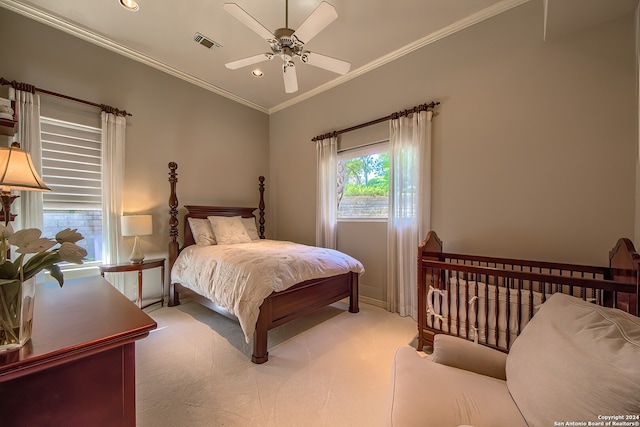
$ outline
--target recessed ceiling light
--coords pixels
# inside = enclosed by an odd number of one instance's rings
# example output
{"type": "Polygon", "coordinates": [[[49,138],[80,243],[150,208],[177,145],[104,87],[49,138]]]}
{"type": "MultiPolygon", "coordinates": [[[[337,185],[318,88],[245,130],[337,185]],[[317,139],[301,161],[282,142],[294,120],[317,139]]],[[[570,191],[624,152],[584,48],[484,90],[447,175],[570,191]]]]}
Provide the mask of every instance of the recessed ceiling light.
{"type": "Polygon", "coordinates": [[[139,6],[135,0],[119,0],[119,3],[126,9],[130,11],[137,11],[139,10],[139,6]]]}
{"type": "Polygon", "coordinates": [[[252,75],[256,77],[262,77],[264,73],[259,69],[255,69],[252,71],[252,75]]]}

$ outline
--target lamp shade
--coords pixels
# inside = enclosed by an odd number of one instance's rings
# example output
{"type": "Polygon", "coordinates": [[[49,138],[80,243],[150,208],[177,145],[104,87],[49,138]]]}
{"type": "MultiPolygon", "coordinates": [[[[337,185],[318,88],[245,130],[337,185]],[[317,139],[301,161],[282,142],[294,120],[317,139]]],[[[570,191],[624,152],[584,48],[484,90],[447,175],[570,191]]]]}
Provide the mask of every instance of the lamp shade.
{"type": "Polygon", "coordinates": [[[152,234],[152,215],[128,215],[121,217],[121,231],[123,236],[139,236],[148,235],[152,234]]]}
{"type": "Polygon", "coordinates": [[[30,154],[16,146],[10,147],[0,147],[0,186],[3,192],[8,192],[12,190],[43,191],[51,191],[43,181],[37,172],[32,162],[30,154]]]}

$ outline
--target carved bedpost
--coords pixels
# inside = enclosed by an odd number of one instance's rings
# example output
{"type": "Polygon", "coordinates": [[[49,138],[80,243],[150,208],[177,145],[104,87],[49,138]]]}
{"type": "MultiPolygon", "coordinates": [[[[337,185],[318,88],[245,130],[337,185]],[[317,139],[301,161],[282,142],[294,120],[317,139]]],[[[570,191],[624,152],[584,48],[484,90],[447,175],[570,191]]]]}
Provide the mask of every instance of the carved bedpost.
{"type": "MultiPolygon", "coordinates": [[[[169,201],[169,211],[170,215],[169,226],[169,244],[168,248],[169,258],[169,271],[170,273],[179,251],[178,236],[178,199],[176,193],[176,184],[178,180],[176,170],[178,166],[175,162],[171,162],[168,164],[169,170],[169,179],[171,190],[169,201]]],[[[180,301],[174,301],[175,297],[173,290],[173,284],[170,284],[169,297],[171,307],[180,301]]]]}
{"type": "Polygon", "coordinates": [[[264,213],[265,209],[264,196],[264,190],[265,186],[264,185],[265,177],[260,175],[259,180],[259,190],[260,194],[259,209],[259,236],[261,239],[265,239],[265,233],[264,235],[265,230],[264,223],[265,225],[264,213]]]}

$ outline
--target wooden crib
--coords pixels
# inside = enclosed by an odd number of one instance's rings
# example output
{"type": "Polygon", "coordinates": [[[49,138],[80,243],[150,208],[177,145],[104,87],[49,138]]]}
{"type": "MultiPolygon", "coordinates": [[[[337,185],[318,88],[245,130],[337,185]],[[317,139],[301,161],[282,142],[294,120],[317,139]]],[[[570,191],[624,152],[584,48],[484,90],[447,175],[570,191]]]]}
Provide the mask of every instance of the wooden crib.
{"type": "Polygon", "coordinates": [[[573,295],[600,305],[615,307],[638,316],[639,268],[640,258],[629,239],[621,238],[609,253],[610,267],[601,267],[448,253],[442,252],[442,243],[434,231],[430,231],[418,250],[418,350],[432,345],[435,334],[444,333],[468,339],[507,352],[512,343],[548,296],[557,292],[573,295]]]}

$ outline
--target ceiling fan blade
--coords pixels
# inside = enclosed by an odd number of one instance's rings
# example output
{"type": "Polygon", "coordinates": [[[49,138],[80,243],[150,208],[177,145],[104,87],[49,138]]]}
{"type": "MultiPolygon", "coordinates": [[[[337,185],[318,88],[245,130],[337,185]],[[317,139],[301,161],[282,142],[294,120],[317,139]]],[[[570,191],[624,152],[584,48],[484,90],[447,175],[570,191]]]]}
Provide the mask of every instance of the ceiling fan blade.
{"type": "Polygon", "coordinates": [[[348,62],[337,59],[316,53],[305,51],[301,57],[302,62],[337,73],[342,75],[347,73],[350,69],[350,63],[348,62]]]}
{"type": "Polygon", "coordinates": [[[338,17],[337,13],[334,7],[328,3],[323,1],[299,27],[295,32],[294,35],[303,44],[308,42],[338,17]]]}
{"type": "Polygon", "coordinates": [[[273,34],[255,19],[244,10],[235,3],[226,3],[223,5],[223,9],[256,33],[261,37],[266,40],[271,40],[274,38],[273,34]]]}
{"type": "Polygon", "coordinates": [[[234,70],[250,65],[258,63],[264,61],[269,60],[273,58],[273,54],[268,53],[260,54],[246,58],[235,61],[225,64],[228,69],[234,70]]]}
{"type": "Polygon", "coordinates": [[[298,89],[297,77],[296,74],[294,62],[290,61],[287,63],[286,61],[283,65],[283,72],[285,91],[287,93],[295,93],[298,89]]]}

